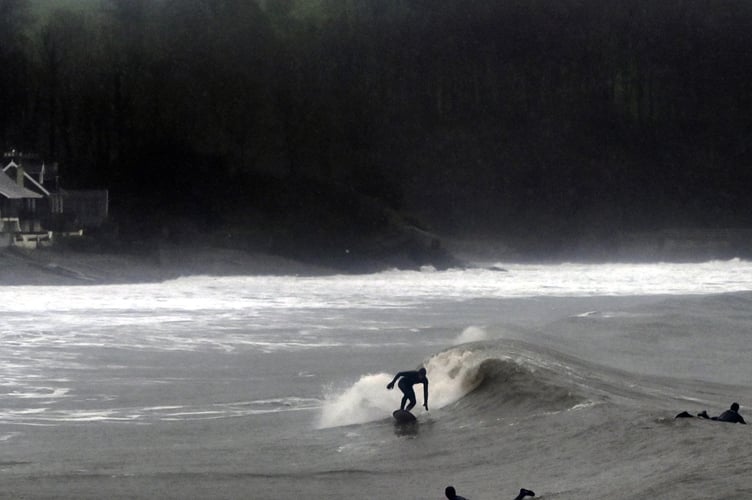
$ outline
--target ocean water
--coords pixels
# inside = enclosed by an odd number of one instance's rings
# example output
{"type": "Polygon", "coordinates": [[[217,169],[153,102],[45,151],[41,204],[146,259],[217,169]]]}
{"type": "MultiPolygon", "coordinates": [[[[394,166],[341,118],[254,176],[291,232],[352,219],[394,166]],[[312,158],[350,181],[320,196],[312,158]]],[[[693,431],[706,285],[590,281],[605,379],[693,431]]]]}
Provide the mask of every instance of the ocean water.
{"type": "Polygon", "coordinates": [[[752,416],[752,262],[735,260],[690,264],[496,265],[504,270],[475,269],[319,277],[189,277],[159,284],[63,287],[0,287],[0,498],[215,498],[440,499],[449,483],[469,499],[512,499],[522,486],[547,499],[752,499],[752,427],[673,417],[681,411],[719,413],[738,400],[744,417],[752,416]],[[390,415],[402,395],[385,387],[396,372],[421,366],[429,370],[429,411],[416,405],[417,426],[395,426],[390,415]]]}

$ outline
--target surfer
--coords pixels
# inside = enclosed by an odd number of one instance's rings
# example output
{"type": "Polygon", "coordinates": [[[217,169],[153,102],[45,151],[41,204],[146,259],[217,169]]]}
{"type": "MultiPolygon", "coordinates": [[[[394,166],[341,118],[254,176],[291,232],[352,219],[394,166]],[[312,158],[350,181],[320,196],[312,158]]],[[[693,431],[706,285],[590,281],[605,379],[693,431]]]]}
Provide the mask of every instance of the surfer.
{"type": "MultiPolygon", "coordinates": [[[[697,414],[697,418],[709,419],[709,420],[725,422],[747,424],[743,418],[739,413],[739,403],[733,402],[728,410],[724,411],[721,415],[713,417],[709,417],[708,413],[705,410],[697,414]]],[[[688,411],[683,411],[674,418],[692,418],[692,415],[688,411]]]]}
{"type": "Polygon", "coordinates": [[[739,404],[735,402],[731,404],[729,409],[725,411],[720,415],[716,417],[711,417],[711,420],[733,423],[737,423],[746,424],[742,416],[738,413],[739,409],[739,404]]]}
{"type": "MultiPolygon", "coordinates": [[[[456,494],[456,489],[452,486],[447,486],[445,489],[445,496],[450,500],[468,500],[464,497],[460,496],[456,494]]],[[[525,496],[530,496],[534,497],[536,495],[533,491],[522,488],[517,497],[513,500],[522,500],[525,496]]]]}
{"type": "Polygon", "coordinates": [[[465,497],[457,495],[456,492],[455,488],[452,486],[447,486],[445,489],[445,495],[447,499],[452,500],[467,500],[465,497]]]}
{"type": "Polygon", "coordinates": [[[409,412],[416,404],[416,396],[412,385],[419,384],[423,384],[424,402],[423,406],[428,412],[428,380],[425,367],[415,371],[406,371],[397,373],[394,378],[387,386],[389,390],[393,389],[395,383],[399,378],[398,386],[404,395],[401,401],[400,408],[409,412]],[[408,401],[409,405],[405,406],[408,401]]]}

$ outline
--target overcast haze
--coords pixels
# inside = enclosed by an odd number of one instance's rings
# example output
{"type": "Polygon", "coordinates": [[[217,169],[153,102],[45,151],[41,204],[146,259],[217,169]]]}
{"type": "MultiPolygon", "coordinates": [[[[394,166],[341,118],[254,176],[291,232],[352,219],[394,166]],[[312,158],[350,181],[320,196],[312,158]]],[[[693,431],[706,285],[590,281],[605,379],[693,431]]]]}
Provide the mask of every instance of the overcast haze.
{"type": "Polygon", "coordinates": [[[444,237],[491,237],[543,255],[568,247],[609,254],[630,234],[670,230],[743,228],[749,226],[751,138],[752,6],[743,0],[723,2],[630,0],[622,2],[582,1],[339,0],[255,2],[250,0],[5,0],[2,4],[1,144],[57,161],[66,187],[110,188],[113,217],[125,238],[157,233],[190,240],[196,234],[235,234],[235,245],[319,260],[347,248],[380,247],[395,227],[411,224],[444,237]]]}

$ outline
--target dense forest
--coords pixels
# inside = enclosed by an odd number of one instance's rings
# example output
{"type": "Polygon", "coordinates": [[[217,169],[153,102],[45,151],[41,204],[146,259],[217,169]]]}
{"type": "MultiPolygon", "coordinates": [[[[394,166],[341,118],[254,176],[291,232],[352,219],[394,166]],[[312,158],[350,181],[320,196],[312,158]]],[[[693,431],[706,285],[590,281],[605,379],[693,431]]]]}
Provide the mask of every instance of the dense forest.
{"type": "Polygon", "coordinates": [[[69,187],[105,187],[111,190],[113,216],[125,233],[232,231],[246,243],[294,253],[304,247],[323,253],[357,243],[367,235],[382,234],[395,217],[438,234],[523,239],[545,248],[566,239],[606,240],[617,232],[680,228],[750,227],[752,212],[752,149],[752,3],[746,0],[624,0],[216,0],[3,0],[0,4],[0,121],[0,147],[36,152],[59,163],[62,183],[69,187]]]}

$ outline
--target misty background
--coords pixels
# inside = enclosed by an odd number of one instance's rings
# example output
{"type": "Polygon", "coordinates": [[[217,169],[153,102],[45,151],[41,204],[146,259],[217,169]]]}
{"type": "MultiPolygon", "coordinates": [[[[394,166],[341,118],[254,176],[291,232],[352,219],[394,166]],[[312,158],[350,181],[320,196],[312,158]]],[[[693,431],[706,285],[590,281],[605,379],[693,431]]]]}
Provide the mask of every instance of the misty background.
{"type": "MultiPolygon", "coordinates": [[[[655,235],[678,230],[708,235],[751,227],[752,61],[752,4],[744,0],[629,0],[614,2],[591,0],[1,0],[0,5],[0,147],[36,152],[59,165],[59,182],[67,188],[109,188],[113,223],[119,241],[134,244],[158,237],[181,243],[202,241],[342,265],[362,254],[374,259],[398,251],[418,262],[439,249],[440,238],[496,240],[524,255],[553,256],[571,252],[606,257],[635,234],[655,235]],[[415,246],[416,233],[430,242],[415,246]]],[[[732,253],[742,257],[747,246],[739,244],[732,253]]]]}

